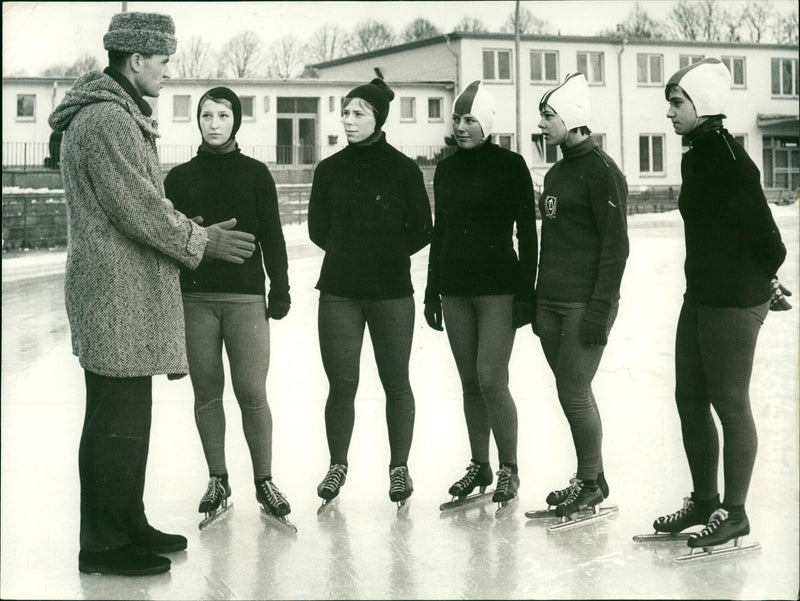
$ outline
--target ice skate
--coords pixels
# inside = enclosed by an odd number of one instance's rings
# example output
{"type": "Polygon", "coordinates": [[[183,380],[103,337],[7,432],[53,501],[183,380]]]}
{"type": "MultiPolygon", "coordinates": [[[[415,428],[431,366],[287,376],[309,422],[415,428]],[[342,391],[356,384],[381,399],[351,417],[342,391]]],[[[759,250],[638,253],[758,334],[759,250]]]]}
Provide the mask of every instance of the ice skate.
{"type": "Polygon", "coordinates": [[[712,513],[706,526],[699,532],[690,534],[687,544],[692,550],[689,554],[676,557],[675,561],[682,562],[741,553],[747,551],[759,549],[760,543],[744,545],[742,541],[743,537],[749,534],[750,528],[747,516],[743,513],[736,515],[731,515],[725,508],[719,508],[712,513]],[[733,545],[725,547],[721,546],[733,540],[733,545]]]}
{"type": "Polygon", "coordinates": [[[413,484],[406,466],[398,466],[390,469],[390,485],[389,494],[390,500],[397,503],[397,516],[402,517],[407,514],[410,501],[410,497],[413,492],[413,484]]]}
{"type": "MultiPolygon", "coordinates": [[[[564,503],[573,491],[582,486],[582,481],[573,475],[569,482],[569,486],[563,489],[551,491],[546,497],[547,509],[531,510],[525,512],[525,516],[530,519],[536,519],[558,517],[556,511],[556,507],[560,504],[564,503]]],[[[597,479],[598,487],[604,499],[608,497],[609,493],[609,487],[604,477],[603,473],[599,473],[597,479]]],[[[616,505],[609,505],[600,508],[600,511],[607,511],[612,512],[618,509],[616,505]]]]}
{"type": "Polygon", "coordinates": [[[568,529],[609,516],[613,511],[609,508],[601,509],[600,505],[604,499],[603,494],[599,487],[591,489],[584,485],[583,481],[577,480],[568,496],[555,509],[555,516],[561,518],[559,522],[548,527],[548,532],[553,532],[568,529]]]}
{"type": "Polygon", "coordinates": [[[465,476],[453,484],[448,491],[452,496],[451,501],[444,503],[440,506],[440,511],[444,511],[472,506],[483,501],[488,501],[494,491],[486,492],[487,486],[491,484],[493,480],[493,475],[489,463],[481,464],[471,461],[467,467],[465,476]],[[475,488],[479,489],[478,493],[473,494],[475,488]]]}
{"type": "Polygon", "coordinates": [[[677,511],[667,515],[658,517],[653,523],[654,533],[633,536],[634,542],[656,542],[685,541],[689,539],[690,533],[683,531],[693,526],[705,525],[712,511],[718,507],[718,496],[706,502],[697,502],[693,492],[691,497],[685,497],[683,507],[677,511]]]}
{"type": "Polygon", "coordinates": [[[341,487],[345,484],[348,466],[344,464],[331,464],[327,473],[323,480],[317,487],[318,496],[324,500],[317,511],[319,515],[339,494],[341,487]]]}
{"type": "Polygon", "coordinates": [[[296,526],[290,522],[286,516],[290,513],[291,509],[288,501],[271,479],[264,479],[256,483],[256,499],[260,503],[262,511],[262,515],[270,521],[280,526],[291,530],[297,532],[296,526]]]}
{"type": "Polygon", "coordinates": [[[227,500],[231,495],[231,490],[227,480],[227,476],[211,476],[205,493],[201,499],[198,510],[199,512],[204,514],[205,518],[199,523],[199,529],[203,529],[227,513],[227,511],[233,507],[233,503],[227,500]]]}
{"type": "Polygon", "coordinates": [[[511,511],[518,504],[517,494],[520,483],[519,475],[513,472],[511,467],[507,465],[500,468],[497,474],[498,477],[495,491],[492,497],[492,502],[498,503],[498,508],[495,513],[496,517],[501,517],[511,511]]]}

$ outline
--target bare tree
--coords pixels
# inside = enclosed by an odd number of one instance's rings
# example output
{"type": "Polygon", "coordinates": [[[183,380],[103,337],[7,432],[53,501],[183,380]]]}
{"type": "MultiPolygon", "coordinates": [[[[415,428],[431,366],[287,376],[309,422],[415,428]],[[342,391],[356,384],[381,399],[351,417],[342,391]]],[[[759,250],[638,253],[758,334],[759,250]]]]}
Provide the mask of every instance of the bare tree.
{"type": "Polygon", "coordinates": [[[700,7],[697,3],[686,0],[679,0],[669,12],[666,18],[668,26],[671,31],[677,38],[687,40],[696,40],[701,39],[702,31],[702,15],[700,7]]]}
{"type": "Polygon", "coordinates": [[[78,76],[91,71],[100,70],[100,64],[97,58],[88,54],[84,54],[77,59],[64,73],[65,76],[78,76]]]}
{"type": "Polygon", "coordinates": [[[220,75],[230,75],[241,78],[254,77],[257,73],[258,66],[261,53],[261,42],[257,34],[253,31],[246,31],[238,34],[225,43],[220,53],[219,67],[220,75]]]}
{"type": "Polygon", "coordinates": [[[637,1],[622,23],[618,24],[615,30],[611,30],[607,29],[600,32],[600,35],[615,37],[627,37],[633,39],[660,39],[664,37],[662,24],[650,16],[637,1]]]}
{"type": "MultiPolygon", "coordinates": [[[[552,32],[552,28],[548,22],[538,18],[533,15],[530,10],[525,7],[520,7],[519,14],[519,28],[520,34],[544,34],[552,32]]],[[[512,11],[508,16],[504,24],[500,30],[504,33],[514,33],[515,29],[515,11],[512,11]]]]}
{"type": "Polygon", "coordinates": [[[390,46],[395,42],[395,36],[391,26],[385,24],[373,19],[367,19],[357,25],[350,39],[353,45],[353,50],[360,53],[367,52],[390,46]]]}
{"type": "Polygon", "coordinates": [[[41,77],[65,77],[66,71],[70,68],[68,65],[61,63],[63,64],[54,64],[44,69],[41,73],[41,77]]]}
{"type": "Polygon", "coordinates": [[[175,64],[174,71],[180,77],[208,77],[214,75],[214,56],[209,44],[205,39],[199,36],[192,36],[189,40],[180,43],[174,60],[175,64]]]}
{"type": "Polygon", "coordinates": [[[306,55],[309,62],[322,62],[332,60],[340,57],[346,55],[349,44],[348,36],[341,28],[334,24],[326,24],[313,32],[306,45],[306,55]]]}
{"type": "Polygon", "coordinates": [[[482,20],[478,18],[467,17],[465,16],[455,25],[454,31],[466,33],[487,33],[488,29],[482,20]]]}
{"type": "Polygon", "coordinates": [[[789,14],[777,16],[775,20],[774,31],[774,38],[777,43],[798,46],[798,7],[795,5],[793,9],[789,14]]]}
{"type": "Polygon", "coordinates": [[[405,42],[411,42],[435,37],[441,35],[440,29],[429,20],[421,17],[415,19],[404,28],[400,35],[401,39],[405,42]]]}
{"type": "Polygon", "coordinates": [[[304,63],[304,44],[297,36],[291,35],[286,35],[271,43],[268,47],[266,53],[266,72],[269,77],[281,79],[288,79],[298,75],[303,71],[304,63]]]}

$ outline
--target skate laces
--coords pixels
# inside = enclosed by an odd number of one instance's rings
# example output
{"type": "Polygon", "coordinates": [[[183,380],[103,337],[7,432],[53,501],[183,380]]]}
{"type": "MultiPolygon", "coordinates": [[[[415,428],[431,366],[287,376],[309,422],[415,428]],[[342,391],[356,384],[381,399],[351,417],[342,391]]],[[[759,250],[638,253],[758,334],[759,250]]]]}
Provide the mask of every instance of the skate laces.
{"type": "Polygon", "coordinates": [[[583,487],[582,481],[575,478],[571,479],[571,485],[569,489],[569,493],[561,504],[564,505],[568,505],[574,502],[578,497],[583,487]]]}
{"type": "Polygon", "coordinates": [[[265,480],[259,483],[259,487],[271,506],[276,507],[280,505],[288,505],[286,498],[284,496],[274,483],[270,480],[265,480]]]}
{"type": "Polygon", "coordinates": [[[496,493],[507,493],[511,483],[512,472],[511,468],[506,466],[501,468],[497,473],[498,478],[497,483],[496,489],[496,493]]]}
{"type": "Polygon", "coordinates": [[[207,489],[205,493],[201,499],[201,503],[208,502],[214,502],[218,496],[224,496],[225,490],[220,477],[211,476],[207,489]]]}
{"type": "Polygon", "coordinates": [[[324,479],[322,484],[322,488],[334,491],[340,488],[345,477],[347,468],[341,464],[335,464],[330,466],[329,470],[324,479]]]}
{"type": "Polygon", "coordinates": [[[462,490],[463,490],[469,487],[475,479],[480,470],[480,465],[476,463],[472,462],[466,467],[467,472],[464,477],[457,481],[454,486],[462,490]]]}
{"type": "Polygon", "coordinates": [[[719,508],[710,515],[708,524],[698,533],[694,535],[695,538],[707,536],[715,532],[720,525],[726,520],[727,520],[729,515],[727,511],[723,508],[719,508]]]}
{"type": "Polygon", "coordinates": [[[408,472],[408,468],[404,466],[398,466],[390,470],[390,494],[403,492],[406,487],[406,477],[408,472]]]}
{"type": "Polygon", "coordinates": [[[659,517],[657,521],[662,524],[674,522],[684,517],[685,515],[694,510],[695,504],[693,500],[689,497],[684,497],[683,507],[677,511],[665,516],[659,517]]]}

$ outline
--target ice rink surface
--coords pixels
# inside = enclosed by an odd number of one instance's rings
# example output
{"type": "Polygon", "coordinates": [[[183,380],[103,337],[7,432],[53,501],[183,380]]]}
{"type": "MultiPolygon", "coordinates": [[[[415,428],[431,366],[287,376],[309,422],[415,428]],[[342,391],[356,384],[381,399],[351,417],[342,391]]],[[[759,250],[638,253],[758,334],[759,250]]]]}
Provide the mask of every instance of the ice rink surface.
{"type": "Polygon", "coordinates": [[[798,599],[798,356],[800,305],[798,278],[798,214],[796,206],[772,207],[789,252],[779,276],[794,295],[792,312],[770,313],[760,335],[750,395],[761,440],[747,507],[753,534],[763,549],[736,557],[678,566],[672,558],[687,551],[684,543],[636,544],[631,536],[650,532],[654,517],[678,509],[691,489],[673,397],[673,336],[684,286],[682,225],[678,213],[630,217],[631,253],[623,283],[619,315],[594,385],[604,425],[604,465],[617,513],[603,521],[560,533],[547,532],[548,521],[528,521],[523,512],[542,507],[547,491],[565,486],[575,467],[574,447],[537,339],[528,328],[518,332],[511,364],[511,388],[519,412],[520,503],[507,518],[495,519],[494,504],[441,516],[438,508],[450,484],[463,474],[469,455],[457,374],[445,335],[427,328],[421,314],[428,250],[411,260],[417,310],[411,374],[417,405],[415,437],[409,465],[415,488],[407,518],[398,520],[388,496],[388,448],[382,395],[368,335],[365,340],[348,480],[334,506],[318,517],[316,487],[329,463],[322,415],[327,386],[317,346],[315,285],[322,254],[308,243],[304,226],[286,226],[293,304],[287,319],[272,323],[272,356],[267,388],[274,421],[274,479],[290,500],[296,536],[263,521],[254,497],[251,467],[232,391],[226,388],[227,453],[234,507],[222,521],[201,532],[196,507],[206,487],[207,473],[193,417],[189,378],[170,383],[164,376],[154,378],[154,415],[145,502],[152,525],[188,536],[188,551],[172,555],[173,569],[168,574],[139,578],[81,575],[77,568],[79,515],[77,453],[84,408],[83,373],[71,352],[63,300],[63,275],[32,258],[3,260],[2,413],[2,553],[0,589],[1,598],[74,599],[592,599],[798,599]]]}

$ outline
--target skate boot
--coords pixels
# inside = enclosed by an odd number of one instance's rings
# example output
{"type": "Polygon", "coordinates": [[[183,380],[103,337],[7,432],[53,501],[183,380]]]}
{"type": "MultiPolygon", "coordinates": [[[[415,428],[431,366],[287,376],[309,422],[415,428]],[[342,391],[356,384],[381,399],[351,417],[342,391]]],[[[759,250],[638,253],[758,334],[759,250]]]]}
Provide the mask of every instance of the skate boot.
{"type": "Polygon", "coordinates": [[[482,495],[487,487],[493,482],[493,475],[489,463],[481,463],[471,460],[470,464],[466,468],[466,475],[452,485],[448,491],[451,496],[462,498],[467,496],[472,493],[475,488],[478,487],[482,495]]]}
{"type": "Polygon", "coordinates": [[[234,505],[227,500],[231,495],[231,489],[228,483],[228,475],[224,474],[217,476],[213,475],[211,476],[205,493],[201,499],[198,509],[199,512],[205,514],[205,518],[198,524],[201,530],[234,505]]]}
{"type": "Polygon", "coordinates": [[[409,498],[413,492],[413,483],[408,470],[407,466],[397,466],[390,469],[390,485],[389,494],[390,500],[397,503],[398,507],[398,516],[405,510],[409,498]]]}
{"type": "Polygon", "coordinates": [[[324,500],[317,511],[319,515],[339,494],[341,487],[345,484],[348,467],[346,464],[331,464],[327,473],[323,480],[317,487],[318,496],[324,500]]]}
{"type": "Polygon", "coordinates": [[[692,526],[699,525],[705,525],[708,521],[713,511],[716,510],[719,504],[719,499],[718,495],[709,500],[701,501],[697,499],[694,491],[690,497],[685,497],[683,507],[677,511],[667,515],[659,517],[653,522],[653,527],[657,533],[666,533],[673,534],[678,533],[692,526]]]}
{"type": "Polygon", "coordinates": [[[297,529],[286,517],[290,512],[291,508],[286,498],[274,483],[271,478],[266,478],[255,482],[256,488],[256,498],[262,508],[262,514],[271,521],[281,526],[287,527],[296,533],[297,529]]]}
{"type": "MultiPolygon", "coordinates": [[[[576,483],[580,482],[576,475],[569,480],[569,486],[563,489],[550,492],[546,498],[547,507],[554,507],[564,502],[572,491],[576,483]]],[[[605,500],[609,495],[609,487],[605,479],[603,472],[599,472],[597,476],[597,483],[600,490],[605,500]]]]}
{"type": "Polygon", "coordinates": [[[556,507],[555,513],[557,517],[562,517],[571,516],[579,512],[592,509],[603,501],[603,495],[598,486],[590,487],[580,480],[576,480],[569,495],[560,503],[556,507]]]}
{"type": "Polygon", "coordinates": [[[760,543],[742,544],[742,538],[750,533],[750,525],[743,508],[731,509],[730,510],[720,507],[712,513],[706,526],[699,532],[689,534],[687,544],[692,550],[689,555],[684,555],[674,558],[679,562],[683,562],[715,556],[739,553],[760,548],[760,543]],[[732,540],[733,546],[719,547],[732,540]]]}

